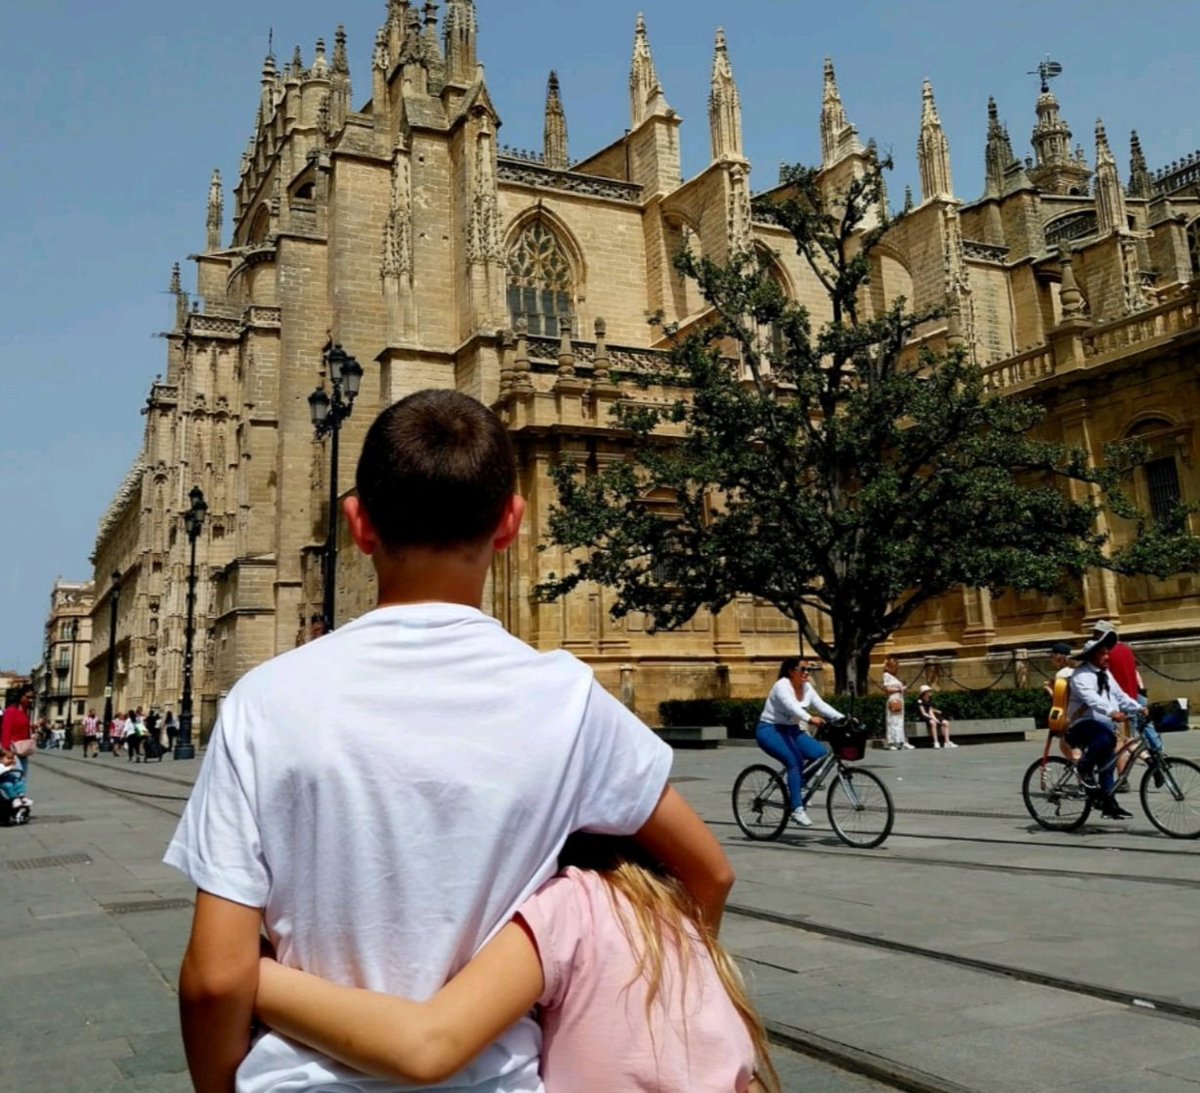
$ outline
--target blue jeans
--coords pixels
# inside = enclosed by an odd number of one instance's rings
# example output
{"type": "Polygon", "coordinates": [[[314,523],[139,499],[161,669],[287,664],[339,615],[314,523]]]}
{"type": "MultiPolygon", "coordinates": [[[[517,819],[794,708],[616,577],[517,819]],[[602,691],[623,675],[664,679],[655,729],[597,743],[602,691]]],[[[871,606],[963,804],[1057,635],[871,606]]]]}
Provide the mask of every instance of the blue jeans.
{"type": "MultiPolygon", "coordinates": [[[[1112,727],[1099,719],[1087,718],[1077,722],[1069,728],[1066,734],[1066,741],[1070,746],[1082,749],[1083,756],[1079,763],[1080,773],[1089,777],[1098,765],[1109,764],[1116,750],[1116,734],[1112,727]]],[[[1101,789],[1107,797],[1112,795],[1115,782],[1114,766],[1110,764],[1100,771],[1099,779],[1101,789]]]]}
{"type": "Polygon", "coordinates": [[[789,795],[792,809],[803,808],[803,768],[806,763],[821,758],[829,752],[829,748],[816,740],[808,733],[790,724],[774,724],[763,721],[758,724],[756,731],[756,741],[763,751],[786,766],[789,795]]]}
{"type": "Polygon", "coordinates": [[[1146,695],[1139,695],[1138,700],[1143,712],[1140,716],[1139,726],[1143,735],[1153,752],[1161,754],[1163,750],[1162,740],[1153,721],[1150,717],[1148,710],[1149,703],[1146,695]]]}

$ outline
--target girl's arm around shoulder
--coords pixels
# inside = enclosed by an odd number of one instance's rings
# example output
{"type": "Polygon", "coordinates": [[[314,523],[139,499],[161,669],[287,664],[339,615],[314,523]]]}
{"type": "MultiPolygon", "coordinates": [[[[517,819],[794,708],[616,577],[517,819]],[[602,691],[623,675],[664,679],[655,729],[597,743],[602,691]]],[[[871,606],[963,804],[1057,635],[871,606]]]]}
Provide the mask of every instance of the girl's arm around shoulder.
{"type": "Polygon", "coordinates": [[[664,790],[654,811],[646,823],[635,835],[635,840],[683,883],[699,906],[704,923],[716,935],[726,900],[736,878],[732,866],[720,844],[706,824],[674,788],[668,785],[664,790]]]}
{"type": "Polygon", "coordinates": [[[427,1085],[441,1083],[470,1062],[534,1006],[543,991],[542,969],[535,943],[521,924],[508,923],[483,949],[430,1000],[420,1003],[373,991],[341,986],[267,959],[261,961],[255,1014],[271,1028],[359,1071],[389,1081],[427,1085]]]}

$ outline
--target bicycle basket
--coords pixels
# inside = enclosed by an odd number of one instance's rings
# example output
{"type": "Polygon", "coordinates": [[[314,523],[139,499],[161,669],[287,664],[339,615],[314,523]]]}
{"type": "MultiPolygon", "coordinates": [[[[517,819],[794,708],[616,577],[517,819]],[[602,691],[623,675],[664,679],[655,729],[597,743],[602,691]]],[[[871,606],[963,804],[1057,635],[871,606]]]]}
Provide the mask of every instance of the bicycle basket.
{"type": "Polygon", "coordinates": [[[824,737],[836,755],[844,761],[857,761],[864,758],[868,731],[863,725],[850,719],[827,726],[824,737]]]}
{"type": "Polygon", "coordinates": [[[1166,733],[1184,731],[1189,730],[1188,712],[1177,699],[1167,702],[1153,703],[1149,709],[1149,715],[1160,733],[1166,733]]]}

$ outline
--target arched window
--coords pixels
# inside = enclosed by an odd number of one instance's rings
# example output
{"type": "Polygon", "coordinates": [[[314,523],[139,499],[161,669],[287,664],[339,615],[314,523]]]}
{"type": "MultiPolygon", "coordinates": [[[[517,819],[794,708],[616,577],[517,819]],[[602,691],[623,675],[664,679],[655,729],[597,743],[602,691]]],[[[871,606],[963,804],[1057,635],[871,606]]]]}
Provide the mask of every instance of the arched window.
{"type": "Polygon", "coordinates": [[[1191,265],[1192,276],[1200,276],[1200,219],[1195,219],[1187,227],[1187,240],[1191,265]]]}
{"type": "MultiPolygon", "coordinates": [[[[761,353],[772,363],[783,359],[787,350],[783,330],[779,324],[773,322],[766,329],[760,330],[759,348],[761,353]]],[[[786,300],[791,300],[791,294],[786,278],[778,267],[776,254],[761,245],[755,247],[755,255],[761,267],[786,300]]]]}
{"type": "Polygon", "coordinates": [[[1181,447],[1183,436],[1168,420],[1155,418],[1142,421],[1127,434],[1130,439],[1137,439],[1146,444],[1150,451],[1150,458],[1142,465],[1141,472],[1143,481],[1144,495],[1141,499],[1143,507],[1148,509],[1155,523],[1162,523],[1172,514],[1183,499],[1176,453],[1181,447]]]}
{"type": "Polygon", "coordinates": [[[533,335],[555,336],[559,335],[559,318],[572,313],[573,284],[571,266],[566,253],[555,234],[540,220],[533,220],[521,233],[510,250],[508,257],[508,304],[511,319],[514,323],[522,317],[527,320],[529,333],[533,335]]]}

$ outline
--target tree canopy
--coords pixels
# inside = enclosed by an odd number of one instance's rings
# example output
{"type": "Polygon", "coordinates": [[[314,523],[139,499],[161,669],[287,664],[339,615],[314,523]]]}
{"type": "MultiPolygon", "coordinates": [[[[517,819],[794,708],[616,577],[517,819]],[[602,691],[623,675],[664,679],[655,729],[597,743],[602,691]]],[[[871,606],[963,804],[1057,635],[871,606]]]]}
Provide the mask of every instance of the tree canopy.
{"type": "Polygon", "coordinates": [[[869,161],[867,171],[830,198],[813,168],[793,167],[772,211],[829,297],[831,319],[816,329],[806,309],[788,300],[763,256],[737,254],[724,266],[681,253],[677,268],[696,282],[711,311],[707,323],[677,340],[659,372],[636,377],[660,397],[630,391],[614,406],[614,424],[628,444],[628,459],[591,469],[564,463],[555,470],[559,501],[549,520],[551,542],[575,553],[574,569],[539,586],[544,597],[558,597],[587,581],[615,590],[614,615],[644,611],[658,628],[677,628],[704,606],[717,612],[739,595],[757,596],[793,619],[812,649],[835,668],[837,689],[864,683],[871,652],[928,601],[962,586],[1071,595],[1085,572],[1095,567],[1163,576],[1200,565],[1200,541],[1187,533],[1185,508],[1157,524],[1136,510],[1126,492],[1132,469],[1146,454],[1133,445],[1110,445],[1101,466],[1093,466],[1086,453],[1035,438],[1044,411],[1033,402],[988,393],[980,370],[961,347],[939,354],[908,349],[915,331],[938,314],[914,314],[900,298],[881,315],[863,313],[873,253],[892,225],[884,216],[883,170],[891,164],[869,161]],[[1101,509],[1137,522],[1131,544],[1118,549],[1096,530],[1101,509]],[[669,506],[645,503],[648,496],[674,498],[669,506]]]}

